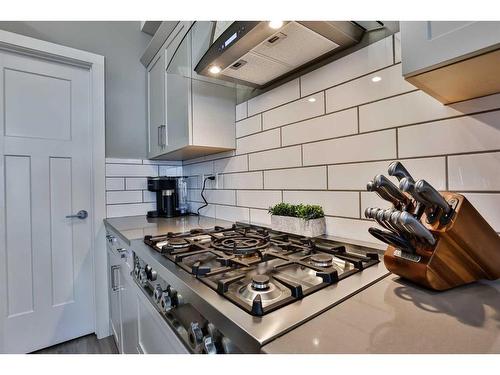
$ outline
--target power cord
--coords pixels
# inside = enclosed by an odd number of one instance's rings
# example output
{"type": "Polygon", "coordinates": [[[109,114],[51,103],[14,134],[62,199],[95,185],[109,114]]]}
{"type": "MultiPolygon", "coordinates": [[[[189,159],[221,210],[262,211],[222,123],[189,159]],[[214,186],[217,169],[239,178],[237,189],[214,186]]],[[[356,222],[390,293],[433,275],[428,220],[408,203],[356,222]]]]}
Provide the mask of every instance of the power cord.
{"type": "Polygon", "coordinates": [[[209,176],[204,178],[201,194],[201,196],[204,202],[204,205],[200,206],[197,210],[197,214],[199,217],[200,213],[200,210],[208,206],[208,203],[204,195],[204,193],[206,186],[206,181],[209,180],[215,180],[215,176],[209,176]]]}

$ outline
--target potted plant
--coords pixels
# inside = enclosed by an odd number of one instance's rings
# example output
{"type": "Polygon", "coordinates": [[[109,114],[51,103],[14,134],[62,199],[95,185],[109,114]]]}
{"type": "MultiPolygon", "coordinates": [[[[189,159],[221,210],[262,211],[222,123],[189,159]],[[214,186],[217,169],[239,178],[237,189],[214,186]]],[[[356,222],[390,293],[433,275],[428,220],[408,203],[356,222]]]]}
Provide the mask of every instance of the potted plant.
{"type": "Polygon", "coordinates": [[[318,205],[307,205],[301,204],[295,205],[287,203],[279,203],[274,206],[269,208],[269,212],[271,215],[271,225],[274,230],[292,233],[309,237],[314,237],[325,234],[326,230],[326,226],[323,209],[318,205]]]}

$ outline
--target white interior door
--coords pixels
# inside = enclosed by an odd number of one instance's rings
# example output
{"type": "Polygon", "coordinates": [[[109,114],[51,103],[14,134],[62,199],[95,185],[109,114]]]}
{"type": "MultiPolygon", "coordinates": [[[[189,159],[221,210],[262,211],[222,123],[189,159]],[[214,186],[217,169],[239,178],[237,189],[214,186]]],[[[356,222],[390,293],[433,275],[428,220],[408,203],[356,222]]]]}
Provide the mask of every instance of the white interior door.
{"type": "Polygon", "coordinates": [[[0,116],[1,132],[0,201],[4,211],[0,227],[0,305],[2,314],[3,346],[5,352],[29,352],[90,333],[94,331],[94,311],[91,226],[92,188],[90,73],[88,69],[14,53],[0,51],[0,116]],[[65,217],[84,209],[90,213],[87,219],[65,217]]]}

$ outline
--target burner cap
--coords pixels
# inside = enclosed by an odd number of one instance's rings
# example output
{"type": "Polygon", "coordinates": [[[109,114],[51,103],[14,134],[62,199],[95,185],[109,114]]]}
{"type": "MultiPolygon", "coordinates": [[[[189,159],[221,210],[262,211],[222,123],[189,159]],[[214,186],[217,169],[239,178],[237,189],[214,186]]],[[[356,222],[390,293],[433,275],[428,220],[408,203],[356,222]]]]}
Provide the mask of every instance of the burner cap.
{"type": "Polygon", "coordinates": [[[253,289],[258,290],[267,290],[269,287],[270,278],[266,275],[260,274],[258,275],[254,275],[252,278],[252,283],[251,285],[253,289]]]}
{"type": "Polygon", "coordinates": [[[212,241],[212,247],[218,250],[228,253],[236,255],[251,255],[268,246],[268,239],[264,237],[247,235],[245,236],[235,236],[227,237],[216,239],[212,241]]]}
{"type": "Polygon", "coordinates": [[[333,263],[333,256],[332,256],[328,254],[321,253],[319,254],[315,254],[310,257],[310,259],[311,263],[315,266],[322,267],[328,267],[332,265],[333,263]]]}

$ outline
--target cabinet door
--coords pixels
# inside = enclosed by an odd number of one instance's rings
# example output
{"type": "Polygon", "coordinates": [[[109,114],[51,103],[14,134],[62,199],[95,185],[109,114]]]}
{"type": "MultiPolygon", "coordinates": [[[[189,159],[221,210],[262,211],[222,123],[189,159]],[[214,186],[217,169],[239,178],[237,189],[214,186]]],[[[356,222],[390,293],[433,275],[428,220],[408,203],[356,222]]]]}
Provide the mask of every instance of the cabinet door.
{"type": "Polygon", "coordinates": [[[115,255],[112,250],[108,249],[108,261],[109,283],[110,287],[109,294],[110,316],[110,323],[117,347],[120,353],[123,353],[122,338],[122,328],[121,309],[120,280],[120,258],[115,255]]]}
{"type": "Polygon", "coordinates": [[[498,22],[474,21],[407,21],[400,23],[402,52],[402,69],[405,76],[412,75],[442,66],[498,48],[500,41],[500,29],[498,22]]]}
{"type": "Polygon", "coordinates": [[[149,133],[149,157],[153,157],[157,156],[161,153],[165,143],[163,136],[163,134],[166,124],[166,110],[165,105],[166,101],[165,94],[165,51],[161,51],[149,67],[148,70],[148,111],[149,133]]]}
{"type": "Polygon", "coordinates": [[[191,71],[191,34],[186,32],[189,26],[186,26],[178,35],[176,39],[167,47],[167,57],[168,59],[166,79],[166,103],[167,123],[166,140],[167,146],[166,151],[174,150],[187,145],[190,143],[189,129],[190,123],[190,113],[191,71]]]}
{"type": "Polygon", "coordinates": [[[122,334],[123,353],[128,354],[133,354],[137,353],[138,337],[138,317],[136,292],[134,288],[133,281],[130,274],[130,269],[124,261],[121,270],[121,288],[120,292],[121,298],[122,334]]]}

